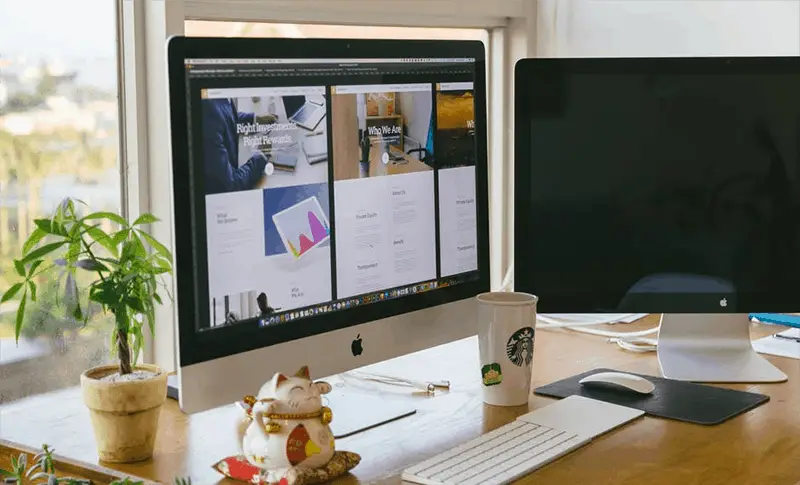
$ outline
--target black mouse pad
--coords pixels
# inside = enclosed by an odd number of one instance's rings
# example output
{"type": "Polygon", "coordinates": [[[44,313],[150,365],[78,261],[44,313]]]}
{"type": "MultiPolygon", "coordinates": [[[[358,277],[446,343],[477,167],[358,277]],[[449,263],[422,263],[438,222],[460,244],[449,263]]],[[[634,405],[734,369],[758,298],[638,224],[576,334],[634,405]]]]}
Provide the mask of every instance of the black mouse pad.
{"type": "Polygon", "coordinates": [[[653,383],[656,389],[650,394],[645,395],[605,385],[584,386],[578,382],[585,377],[602,372],[620,372],[610,369],[596,369],[537,388],[534,393],[540,395],[558,398],[564,398],[574,395],[578,395],[640,410],[652,416],[705,425],[713,425],[718,424],[767,402],[770,398],[766,395],[720,388],[712,386],[625,372],[643,377],[653,383]]]}

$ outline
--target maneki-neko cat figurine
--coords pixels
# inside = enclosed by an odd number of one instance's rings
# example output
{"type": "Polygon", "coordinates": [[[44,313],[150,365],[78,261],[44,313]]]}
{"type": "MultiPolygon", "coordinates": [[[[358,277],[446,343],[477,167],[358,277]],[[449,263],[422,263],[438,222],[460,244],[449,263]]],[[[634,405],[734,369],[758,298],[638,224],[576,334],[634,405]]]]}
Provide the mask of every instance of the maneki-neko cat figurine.
{"type": "Polygon", "coordinates": [[[297,475],[297,469],[312,469],[324,467],[335,454],[334,437],[329,425],[332,420],[332,411],[322,404],[322,395],[331,392],[331,386],[324,381],[312,382],[308,368],[304,366],[292,377],[278,373],[260,389],[257,395],[244,397],[245,415],[239,424],[239,436],[243,455],[250,464],[262,470],[262,475],[266,483],[280,483],[287,477],[297,475]]]}

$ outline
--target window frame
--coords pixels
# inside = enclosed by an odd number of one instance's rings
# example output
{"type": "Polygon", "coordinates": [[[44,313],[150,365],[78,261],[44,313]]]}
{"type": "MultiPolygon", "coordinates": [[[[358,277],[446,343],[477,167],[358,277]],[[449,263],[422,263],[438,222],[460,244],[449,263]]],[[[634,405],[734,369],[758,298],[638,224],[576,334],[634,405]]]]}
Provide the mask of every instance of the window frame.
{"type": "MultiPolygon", "coordinates": [[[[536,15],[537,0],[321,0],[117,0],[119,6],[121,70],[120,96],[121,172],[123,180],[123,208],[128,218],[149,210],[163,221],[152,228],[155,236],[173,247],[171,189],[170,141],[164,42],[170,35],[183,35],[186,20],[355,25],[409,27],[474,28],[486,30],[488,76],[487,85],[489,153],[491,277],[492,289],[500,288],[513,259],[513,67],[518,59],[536,55],[536,25],[550,24],[536,15]],[[385,14],[400,11],[425,12],[424,16],[409,14],[385,14]]],[[[168,371],[177,370],[176,314],[174,305],[165,305],[157,310],[154,340],[147,336],[143,360],[157,365],[168,371]]],[[[168,282],[170,294],[175,295],[174,279],[168,282]]]]}

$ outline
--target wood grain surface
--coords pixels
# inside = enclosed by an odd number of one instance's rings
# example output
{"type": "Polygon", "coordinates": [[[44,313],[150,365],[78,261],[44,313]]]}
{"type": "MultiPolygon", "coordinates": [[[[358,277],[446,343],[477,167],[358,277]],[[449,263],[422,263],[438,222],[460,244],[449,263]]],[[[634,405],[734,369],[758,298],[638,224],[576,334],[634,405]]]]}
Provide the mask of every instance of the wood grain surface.
{"type": "MultiPolygon", "coordinates": [[[[594,442],[524,478],[518,483],[539,485],[668,484],[690,485],[795,484],[800,480],[800,361],[776,357],[767,357],[790,376],[787,383],[762,385],[734,385],[728,387],[767,394],[771,401],[721,425],[710,427],[646,417],[599,438],[594,442]]],[[[337,441],[337,448],[362,454],[362,463],[349,475],[334,482],[344,484],[400,484],[399,473],[406,467],[509,422],[521,414],[553,402],[534,395],[527,407],[498,408],[481,404],[476,338],[471,338],[372,366],[367,370],[415,379],[448,379],[453,389],[430,397],[415,395],[409,389],[362,381],[346,374],[336,383],[414,402],[418,410],[416,415],[337,441]]],[[[154,460],[135,465],[104,465],[124,473],[143,477],[162,483],[171,483],[174,476],[190,476],[195,484],[224,483],[210,465],[238,451],[233,432],[238,410],[230,406],[191,416],[183,415],[174,401],[168,401],[163,411],[154,460]]],[[[82,403],[79,390],[72,389],[0,406],[0,437],[35,448],[46,442],[70,460],[98,464],[88,414],[82,403]]],[[[658,366],[655,353],[642,354],[626,352],[598,337],[558,330],[538,332],[535,344],[534,381],[535,387],[591,369],[603,367],[658,376],[658,366]]],[[[635,324],[613,326],[617,332],[656,326],[655,316],[635,324]]],[[[765,336],[772,329],[753,325],[753,337],[765,336]]]]}

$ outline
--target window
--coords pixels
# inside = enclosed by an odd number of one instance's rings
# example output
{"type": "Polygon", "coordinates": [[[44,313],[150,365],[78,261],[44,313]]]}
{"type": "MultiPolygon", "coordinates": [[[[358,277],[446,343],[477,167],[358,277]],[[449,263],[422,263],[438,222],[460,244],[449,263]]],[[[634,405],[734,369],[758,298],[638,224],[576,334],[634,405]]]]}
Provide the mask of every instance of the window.
{"type": "Polygon", "coordinates": [[[488,31],[481,29],[407,27],[350,26],[338,25],[265,23],[215,21],[201,21],[189,20],[184,23],[186,36],[223,37],[269,37],[292,38],[363,38],[386,39],[427,39],[480,40],[485,43],[488,37],[488,31]]]}
{"type": "MultiPolygon", "coordinates": [[[[0,294],[16,281],[13,260],[21,253],[21,245],[33,229],[33,219],[49,216],[63,197],[74,197],[83,200],[91,211],[120,211],[120,175],[118,160],[118,119],[115,12],[115,2],[108,0],[30,0],[23,2],[0,0],[0,106],[0,294]]],[[[0,403],[79,384],[81,372],[108,359],[110,321],[97,314],[85,328],[64,316],[65,311],[54,304],[59,281],[39,281],[38,301],[29,305],[19,346],[14,341],[14,320],[17,304],[13,299],[0,307],[0,403]]]]}

